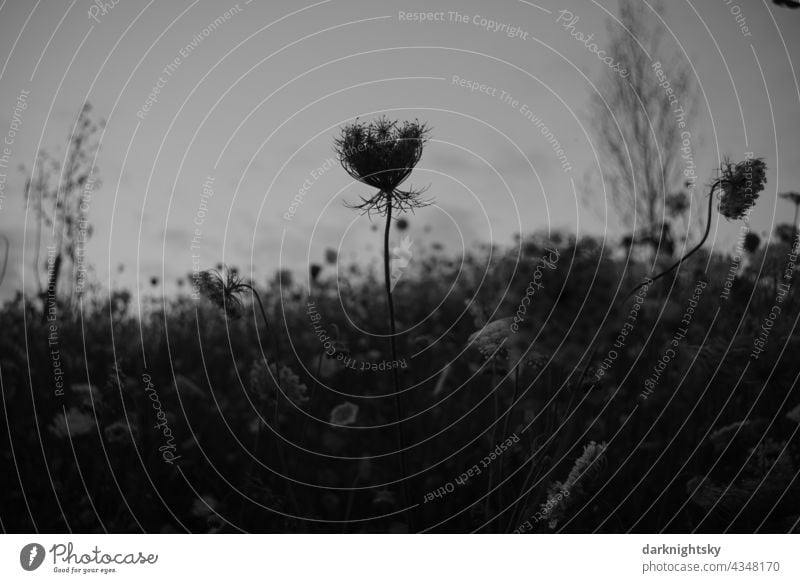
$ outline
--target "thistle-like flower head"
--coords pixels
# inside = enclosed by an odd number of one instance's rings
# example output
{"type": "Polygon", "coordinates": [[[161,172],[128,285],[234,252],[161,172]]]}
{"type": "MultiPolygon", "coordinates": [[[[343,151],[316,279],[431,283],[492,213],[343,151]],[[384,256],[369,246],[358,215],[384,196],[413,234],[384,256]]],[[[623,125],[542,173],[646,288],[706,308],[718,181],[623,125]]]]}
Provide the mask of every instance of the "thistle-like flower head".
{"type": "Polygon", "coordinates": [[[748,212],[754,205],[766,182],[766,165],[762,158],[751,158],[739,163],[734,164],[728,161],[724,162],[721,168],[719,181],[721,190],[719,206],[719,212],[728,219],[735,220],[745,217],[748,212]]]}
{"type": "Polygon", "coordinates": [[[343,127],[339,138],[335,139],[335,149],[343,168],[355,179],[379,191],[370,198],[361,198],[361,203],[352,206],[366,212],[385,213],[389,199],[397,210],[410,210],[428,204],[419,198],[424,190],[399,191],[399,186],[405,181],[421,158],[423,147],[428,138],[430,128],[416,120],[401,123],[383,117],[368,123],[356,121],[343,127]]]}
{"type": "Polygon", "coordinates": [[[243,307],[241,294],[250,288],[249,284],[239,276],[237,271],[229,269],[223,266],[222,270],[207,270],[199,273],[196,277],[196,283],[199,293],[205,297],[220,309],[224,311],[229,318],[236,319],[242,315],[243,307]]]}

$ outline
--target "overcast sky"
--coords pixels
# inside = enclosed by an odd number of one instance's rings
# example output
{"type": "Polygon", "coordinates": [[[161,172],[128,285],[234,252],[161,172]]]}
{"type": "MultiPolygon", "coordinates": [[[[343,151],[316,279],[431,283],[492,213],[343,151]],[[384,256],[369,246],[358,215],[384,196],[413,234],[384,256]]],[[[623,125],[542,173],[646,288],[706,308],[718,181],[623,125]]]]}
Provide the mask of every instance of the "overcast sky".
{"type": "MultiPolygon", "coordinates": [[[[30,291],[34,215],[26,212],[20,163],[30,168],[40,147],[61,156],[77,113],[87,99],[106,123],[97,164],[103,187],[92,196],[89,215],[95,231],[86,253],[103,284],[137,286],[137,278],[163,277],[169,289],[197,263],[204,269],[224,260],[263,280],[277,265],[303,270],[330,246],[362,260],[381,249],[380,237],[364,218],[342,204],[368,192],[330,160],[337,128],[357,116],[369,119],[384,112],[392,118],[425,120],[434,131],[411,183],[427,186],[435,204],[411,217],[410,237],[419,242],[441,242],[453,253],[483,240],[511,244],[513,235],[549,227],[601,234],[616,242],[622,227],[603,212],[603,186],[599,179],[587,105],[597,83],[614,72],[556,21],[564,8],[580,18],[572,30],[594,35],[599,49],[607,46],[606,20],[618,11],[616,1],[391,2],[387,1],[190,1],[152,2],[122,0],[104,11],[88,0],[3,0],[0,6],[0,134],[11,140],[0,212],[0,228],[11,242],[8,270],[0,294],[6,298],[24,283],[30,291]],[[562,158],[529,118],[535,114],[565,150],[562,158]],[[443,12],[434,21],[409,21],[406,12],[443,12]],[[485,92],[468,90],[457,82],[462,79],[487,85],[485,92]],[[15,111],[20,93],[26,95],[27,109],[15,111]],[[145,110],[149,95],[158,85],[157,101],[145,110]],[[305,181],[301,205],[289,210],[305,181]]],[[[756,232],[788,219],[792,209],[776,199],[775,192],[800,188],[800,97],[793,65],[800,55],[800,13],[757,1],[670,1],[663,17],[672,46],[693,68],[701,92],[699,118],[691,129],[699,180],[710,180],[720,156],[741,159],[747,150],[767,158],[769,185],[751,219],[756,232]]],[[[730,249],[739,227],[722,223],[715,227],[715,249],[730,249]]]]}

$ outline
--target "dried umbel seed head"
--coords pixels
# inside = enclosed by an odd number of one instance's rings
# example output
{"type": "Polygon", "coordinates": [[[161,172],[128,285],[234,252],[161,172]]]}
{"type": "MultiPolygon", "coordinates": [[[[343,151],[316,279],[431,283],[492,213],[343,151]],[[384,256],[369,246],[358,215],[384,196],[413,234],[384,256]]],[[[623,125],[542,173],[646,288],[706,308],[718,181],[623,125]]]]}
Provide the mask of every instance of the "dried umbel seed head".
{"type": "Polygon", "coordinates": [[[384,213],[387,206],[387,200],[391,198],[393,206],[401,210],[407,210],[417,208],[426,204],[418,198],[424,191],[411,189],[403,192],[398,188],[408,177],[421,158],[423,147],[428,138],[429,128],[417,120],[400,123],[383,117],[368,123],[357,121],[344,127],[335,142],[335,149],[343,168],[355,179],[378,190],[376,194],[369,198],[362,198],[360,204],[352,206],[368,212],[384,213]]]}
{"type": "Polygon", "coordinates": [[[498,357],[502,359],[507,358],[508,354],[507,348],[504,345],[510,334],[510,328],[511,318],[504,318],[487,324],[480,329],[469,336],[468,341],[473,346],[487,359],[498,357]]]}
{"type": "Polygon", "coordinates": [[[195,280],[199,293],[220,309],[224,311],[229,318],[236,319],[242,315],[243,307],[241,294],[249,288],[248,284],[240,278],[237,272],[227,269],[223,265],[222,272],[215,270],[207,270],[199,273],[195,280]]]}
{"type": "Polygon", "coordinates": [[[719,212],[728,219],[735,220],[745,217],[749,211],[755,204],[758,197],[763,189],[766,182],[766,165],[762,158],[751,158],[739,163],[735,164],[726,161],[721,168],[719,181],[721,192],[719,206],[719,212]]]}

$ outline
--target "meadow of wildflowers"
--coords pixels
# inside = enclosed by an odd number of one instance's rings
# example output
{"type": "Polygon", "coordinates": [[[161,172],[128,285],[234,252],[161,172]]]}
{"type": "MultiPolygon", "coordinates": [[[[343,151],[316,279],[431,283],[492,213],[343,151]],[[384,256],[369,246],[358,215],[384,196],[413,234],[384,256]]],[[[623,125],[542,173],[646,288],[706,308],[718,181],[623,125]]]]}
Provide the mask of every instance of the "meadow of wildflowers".
{"type": "MultiPolygon", "coordinates": [[[[267,283],[244,281],[234,269],[201,275],[199,300],[184,292],[136,318],[129,294],[96,295],[79,314],[63,304],[59,310],[61,363],[66,381],[63,396],[55,397],[47,323],[37,302],[10,301],[0,310],[4,407],[2,440],[12,439],[15,472],[0,475],[7,504],[2,516],[6,530],[154,532],[405,532],[409,530],[438,532],[739,532],[796,530],[800,516],[797,377],[800,340],[791,331],[800,312],[795,277],[795,250],[786,242],[750,242],[731,286],[727,282],[731,255],[696,253],[632,298],[623,293],[649,274],[643,265],[626,266],[615,249],[595,239],[534,233],[520,238],[517,245],[453,256],[420,238],[400,278],[388,276],[396,309],[396,346],[360,333],[351,323],[386,321],[386,280],[361,265],[315,264],[314,285],[272,277],[267,283]],[[537,266],[557,252],[558,266],[546,269],[516,331],[510,329],[537,266]],[[310,301],[322,318],[334,352],[326,350],[307,315],[310,301]],[[361,363],[393,362],[396,353],[408,366],[382,370],[348,366],[340,354],[361,363]],[[398,463],[396,391],[400,388],[405,465],[398,463]],[[644,384],[670,346],[669,364],[660,368],[657,388],[643,394],[644,384]],[[704,286],[688,326],[681,321],[700,281],[704,286]],[[164,426],[170,429],[169,456],[165,455],[164,426]],[[338,292],[341,277],[349,278],[348,293],[338,292]],[[493,275],[476,287],[487,267],[493,275]],[[679,328],[682,342],[671,347],[679,328]]],[[[749,203],[724,189],[720,210],[737,217],[749,203]]],[[[425,222],[423,214],[407,218],[403,233],[412,238],[425,222]]]]}

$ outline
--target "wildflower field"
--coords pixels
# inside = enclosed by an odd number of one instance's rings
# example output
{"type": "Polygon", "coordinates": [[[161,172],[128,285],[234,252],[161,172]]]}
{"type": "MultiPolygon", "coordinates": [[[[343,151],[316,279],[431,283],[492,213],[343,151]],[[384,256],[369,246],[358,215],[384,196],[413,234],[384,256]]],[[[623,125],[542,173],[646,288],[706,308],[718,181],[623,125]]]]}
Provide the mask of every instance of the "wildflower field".
{"type": "Polygon", "coordinates": [[[512,248],[489,248],[457,258],[425,246],[393,289],[398,334],[395,360],[387,338],[374,338],[358,330],[385,321],[386,305],[381,274],[335,261],[313,266],[314,277],[291,282],[287,276],[257,287],[271,327],[267,329],[252,296],[241,297],[237,319],[204,297],[147,298],[146,317],[134,318],[131,294],[122,291],[85,298],[77,309],[59,305],[55,320],[22,296],[2,309],[3,434],[15,447],[2,449],[12,470],[2,474],[4,528],[11,531],[156,532],[403,532],[413,520],[414,529],[436,532],[744,532],[797,530],[800,408],[796,387],[798,302],[790,246],[779,243],[743,251],[742,257],[696,253],[677,272],[624,299],[645,272],[644,265],[627,264],[601,241],[552,233],[526,236],[512,248]],[[390,368],[397,373],[404,414],[405,480],[397,454],[394,388],[390,368]],[[275,346],[280,346],[280,389],[274,361],[275,346]],[[730,265],[743,264],[730,284],[730,265]],[[411,504],[403,506],[403,481],[411,504]]]}
{"type": "Polygon", "coordinates": [[[31,3],[2,0],[0,23],[6,56],[0,78],[0,531],[42,540],[8,540],[23,570],[90,574],[103,557],[169,556],[155,569],[128,570],[123,576],[163,580],[170,569],[235,575],[267,565],[272,578],[355,580],[338,545],[348,537],[314,537],[316,548],[274,537],[224,537],[145,550],[133,537],[100,537],[110,548],[76,553],[66,535],[131,533],[482,534],[639,533],[611,551],[618,537],[539,537],[535,555],[513,552],[517,539],[482,538],[480,563],[461,539],[457,562],[443,545],[421,543],[400,560],[392,544],[367,553],[380,570],[359,563],[359,576],[398,581],[442,571],[450,580],[520,572],[572,578],[581,570],[619,573],[765,571],[797,576],[778,549],[786,537],[765,537],[759,556],[739,552],[753,537],[662,545],[649,534],[800,533],[800,191],[800,85],[797,81],[799,2],[523,1],[413,4],[378,1],[160,2],[31,3]]]}

